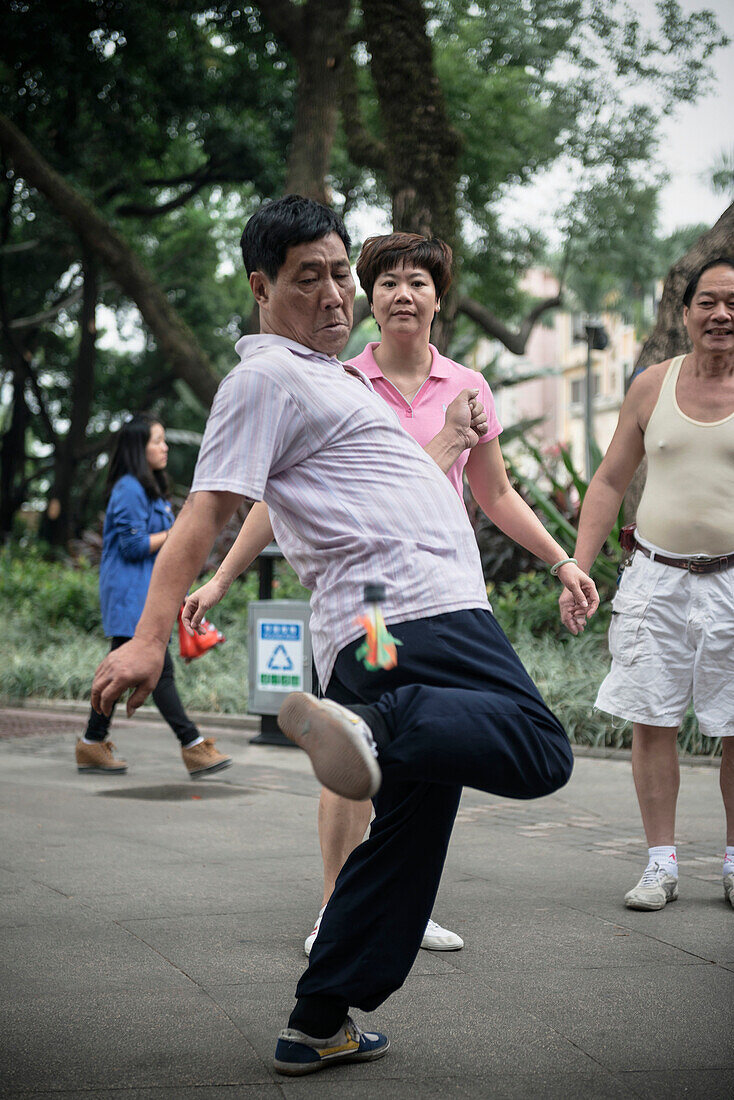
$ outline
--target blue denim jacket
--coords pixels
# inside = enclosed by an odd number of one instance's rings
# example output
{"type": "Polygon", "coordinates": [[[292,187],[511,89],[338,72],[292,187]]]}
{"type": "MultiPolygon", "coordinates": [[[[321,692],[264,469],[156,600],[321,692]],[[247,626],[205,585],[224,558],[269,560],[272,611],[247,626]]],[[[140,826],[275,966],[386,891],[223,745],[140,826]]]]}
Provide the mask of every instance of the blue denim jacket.
{"type": "Polygon", "coordinates": [[[143,609],[156,555],[150,553],[149,535],[169,529],[175,520],[170,504],[162,499],[150,500],[140,482],[133,475],[125,475],[117,481],[113,488],[105,516],[102,559],[100,569],[100,598],[104,631],[107,636],[132,636],[143,609]]]}

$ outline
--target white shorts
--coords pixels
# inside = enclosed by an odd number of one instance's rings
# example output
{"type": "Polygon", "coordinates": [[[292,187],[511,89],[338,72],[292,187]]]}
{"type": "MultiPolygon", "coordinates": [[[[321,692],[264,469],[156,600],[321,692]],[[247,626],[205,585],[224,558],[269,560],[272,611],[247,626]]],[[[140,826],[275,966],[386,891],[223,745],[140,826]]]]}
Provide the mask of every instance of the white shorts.
{"type": "Polygon", "coordinates": [[[672,727],[680,725],[691,699],[701,732],[708,737],[734,736],[734,568],[707,574],[696,574],[657,562],[636,551],[631,564],[624,569],[614,603],[608,641],[613,665],[599,690],[595,706],[610,714],[638,723],[672,727]]]}

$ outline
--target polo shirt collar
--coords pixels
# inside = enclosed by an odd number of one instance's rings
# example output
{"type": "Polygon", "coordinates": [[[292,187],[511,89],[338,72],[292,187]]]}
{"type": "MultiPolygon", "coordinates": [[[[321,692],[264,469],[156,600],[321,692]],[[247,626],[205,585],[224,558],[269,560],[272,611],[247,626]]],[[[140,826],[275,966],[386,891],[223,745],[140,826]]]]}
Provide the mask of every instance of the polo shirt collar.
{"type": "MultiPolygon", "coordinates": [[[[374,349],[379,346],[379,342],[372,342],[367,344],[363,352],[350,361],[352,365],[358,368],[370,381],[384,376],[374,356],[374,349]]],[[[449,365],[450,361],[440,354],[434,345],[429,344],[432,356],[432,362],[429,377],[440,378],[449,378],[449,365]]]]}
{"type": "Polygon", "coordinates": [[[301,357],[321,360],[327,363],[341,366],[340,360],[325,354],[282,336],[266,333],[260,333],[243,336],[235,343],[235,351],[242,358],[253,353],[258,349],[265,348],[282,347],[301,357]]]}

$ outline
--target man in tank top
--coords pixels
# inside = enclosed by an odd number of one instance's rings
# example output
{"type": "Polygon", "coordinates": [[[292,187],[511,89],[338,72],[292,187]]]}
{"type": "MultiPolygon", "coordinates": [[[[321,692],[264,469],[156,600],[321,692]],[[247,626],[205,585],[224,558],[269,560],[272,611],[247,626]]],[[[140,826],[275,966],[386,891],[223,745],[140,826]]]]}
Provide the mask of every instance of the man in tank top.
{"type": "MultiPolygon", "coordinates": [[[[634,379],[623,405],[615,435],[584,499],[575,554],[581,568],[588,572],[611,529],[625,493],[643,454],[648,458],[648,476],[637,514],[636,543],[615,597],[609,639],[613,667],[599,689],[596,705],[602,710],[633,722],[632,767],[650,858],[641,880],[624,898],[628,908],[657,911],[678,896],[678,869],[674,832],[679,776],[676,733],[691,700],[703,735],[723,739],[720,778],[727,828],[723,875],[725,897],[734,908],[734,258],[718,258],[703,266],[691,279],[683,295],[683,318],[694,350],[649,367],[634,379]]],[[[586,620],[564,593],[560,599],[562,621],[574,635],[581,631],[586,620]]]]}

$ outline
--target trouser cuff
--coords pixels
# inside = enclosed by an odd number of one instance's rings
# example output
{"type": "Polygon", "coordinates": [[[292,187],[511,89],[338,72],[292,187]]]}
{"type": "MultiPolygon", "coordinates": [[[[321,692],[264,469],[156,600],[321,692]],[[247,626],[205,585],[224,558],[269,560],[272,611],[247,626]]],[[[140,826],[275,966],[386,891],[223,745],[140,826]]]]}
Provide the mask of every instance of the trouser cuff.
{"type": "Polygon", "coordinates": [[[389,745],[391,740],[385,720],[382,714],[376,706],[368,704],[349,704],[347,708],[363,719],[369,727],[378,749],[378,753],[389,745]]]}
{"type": "Polygon", "coordinates": [[[326,1039],[336,1034],[344,1023],[348,1013],[349,1005],[340,998],[326,995],[309,995],[300,998],[291,1014],[288,1026],[300,1031],[313,1038],[326,1039]]]}

